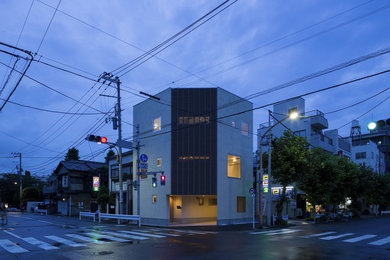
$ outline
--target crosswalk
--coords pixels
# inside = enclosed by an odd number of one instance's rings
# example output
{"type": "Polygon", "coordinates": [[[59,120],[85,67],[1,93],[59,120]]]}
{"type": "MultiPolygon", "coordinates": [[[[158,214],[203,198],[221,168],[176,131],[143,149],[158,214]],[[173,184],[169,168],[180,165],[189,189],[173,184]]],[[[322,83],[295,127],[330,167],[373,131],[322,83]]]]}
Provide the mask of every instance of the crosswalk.
{"type": "Polygon", "coordinates": [[[86,247],[90,244],[104,244],[113,242],[120,243],[127,243],[135,241],[139,241],[153,239],[159,239],[169,237],[178,237],[188,235],[200,235],[213,234],[217,232],[206,231],[184,230],[164,228],[165,229],[146,229],[140,230],[136,229],[130,230],[108,230],[84,229],[79,233],[67,233],[60,235],[42,235],[38,237],[33,237],[31,236],[25,237],[15,234],[14,231],[0,231],[9,236],[5,239],[0,239],[0,254],[4,251],[15,254],[27,253],[32,251],[41,250],[58,250],[65,247],[76,248],[81,248],[86,247]]]}
{"type": "MultiPolygon", "coordinates": [[[[340,241],[344,243],[352,243],[363,242],[369,244],[367,245],[382,246],[390,243],[390,236],[384,237],[379,236],[381,235],[371,234],[359,234],[347,232],[346,233],[342,233],[334,231],[325,231],[327,232],[316,233],[305,235],[298,235],[297,238],[308,239],[317,239],[327,241],[335,240],[340,241]]],[[[249,232],[250,235],[259,235],[259,234],[267,236],[275,236],[294,233],[303,232],[303,230],[291,228],[284,228],[286,229],[273,230],[261,231],[249,232]]]]}

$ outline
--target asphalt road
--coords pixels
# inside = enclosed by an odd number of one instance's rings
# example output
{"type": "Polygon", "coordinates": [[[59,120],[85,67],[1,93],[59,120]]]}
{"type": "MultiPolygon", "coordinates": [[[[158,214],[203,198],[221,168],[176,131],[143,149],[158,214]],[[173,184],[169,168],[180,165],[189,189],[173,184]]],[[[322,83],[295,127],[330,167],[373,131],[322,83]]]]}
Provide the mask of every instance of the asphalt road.
{"type": "Polygon", "coordinates": [[[117,225],[113,222],[95,223],[90,220],[80,220],[76,218],[15,213],[9,215],[9,225],[0,227],[0,259],[37,259],[42,260],[53,259],[57,260],[66,259],[213,259],[390,259],[390,217],[378,217],[331,224],[308,224],[296,221],[296,225],[280,229],[265,229],[251,230],[250,226],[221,228],[209,227],[168,228],[152,227],[143,227],[139,230],[136,225],[117,225]]]}

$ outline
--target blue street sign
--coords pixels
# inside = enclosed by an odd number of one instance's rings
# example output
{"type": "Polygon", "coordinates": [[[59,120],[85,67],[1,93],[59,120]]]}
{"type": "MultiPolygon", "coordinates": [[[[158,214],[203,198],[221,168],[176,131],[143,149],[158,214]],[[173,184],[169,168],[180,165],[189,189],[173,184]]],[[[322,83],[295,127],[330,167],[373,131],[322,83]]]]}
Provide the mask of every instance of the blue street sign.
{"type": "Polygon", "coordinates": [[[145,154],[141,154],[140,157],[140,161],[146,163],[148,160],[148,156],[145,154]]]}

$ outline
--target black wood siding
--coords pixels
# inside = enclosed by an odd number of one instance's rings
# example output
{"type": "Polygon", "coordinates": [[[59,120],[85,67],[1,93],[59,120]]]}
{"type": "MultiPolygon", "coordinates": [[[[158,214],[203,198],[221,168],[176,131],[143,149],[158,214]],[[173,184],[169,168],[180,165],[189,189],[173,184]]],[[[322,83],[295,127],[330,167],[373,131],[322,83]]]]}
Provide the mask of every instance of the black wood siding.
{"type": "Polygon", "coordinates": [[[216,88],[208,89],[172,89],[172,148],[171,152],[172,158],[172,178],[171,182],[173,195],[216,195],[217,181],[217,166],[216,162],[217,144],[217,128],[216,124],[217,92],[216,88]],[[209,124],[179,124],[179,117],[190,117],[201,116],[210,118],[209,124]],[[204,157],[208,155],[209,159],[194,159],[180,160],[179,157],[188,157],[191,156],[200,156],[204,157]]]}

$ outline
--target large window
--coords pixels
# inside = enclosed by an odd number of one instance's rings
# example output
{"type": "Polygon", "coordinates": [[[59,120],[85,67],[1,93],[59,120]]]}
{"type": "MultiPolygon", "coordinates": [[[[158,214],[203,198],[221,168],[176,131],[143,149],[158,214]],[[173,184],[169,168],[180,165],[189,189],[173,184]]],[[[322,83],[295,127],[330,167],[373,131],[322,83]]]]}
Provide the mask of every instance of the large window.
{"type": "Polygon", "coordinates": [[[154,119],[153,126],[153,131],[160,131],[161,129],[161,117],[154,119]]]}
{"type": "Polygon", "coordinates": [[[242,213],[244,213],[246,210],[246,198],[241,196],[237,196],[237,212],[242,213]]]}
{"type": "Polygon", "coordinates": [[[366,152],[358,152],[357,154],[356,152],[355,159],[365,159],[366,157],[366,152]]]}
{"type": "Polygon", "coordinates": [[[241,134],[247,136],[248,136],[249,132],[249,130],[248,123],[244,122],[241,122],[241,134]]]}
{"type": "Polygon", "coordinates": [[[240,158],[239,156],[231,155],[229,153],[228,157],[227,174],[228,177],[236,178],[240,178],[241,176],[241,169],[240,158]]]}

